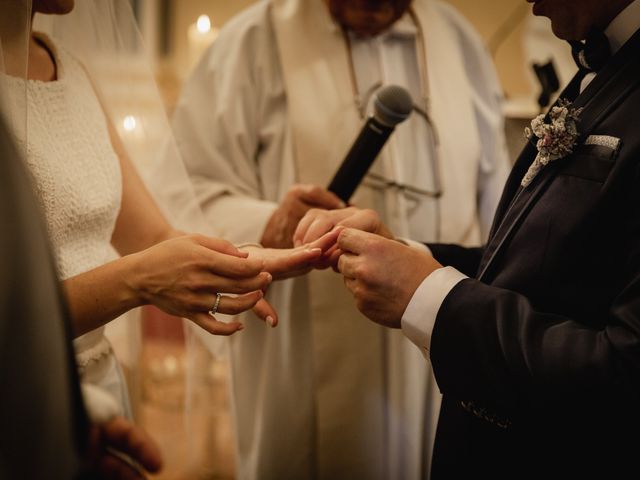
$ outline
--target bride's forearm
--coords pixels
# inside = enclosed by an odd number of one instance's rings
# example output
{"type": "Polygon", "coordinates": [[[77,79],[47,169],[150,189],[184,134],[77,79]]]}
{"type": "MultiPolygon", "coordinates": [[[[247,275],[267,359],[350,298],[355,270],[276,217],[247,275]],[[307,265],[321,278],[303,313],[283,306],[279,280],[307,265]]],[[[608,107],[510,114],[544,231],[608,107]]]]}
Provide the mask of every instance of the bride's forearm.
{"type": "Polygon", "coordinates": [[[135,268],[135,255],[130,255],[118,259],[63,281],[75,336],[79,336],[103,325],[132,309],[145,303],[140,293],[133,283],[135,268]]]}

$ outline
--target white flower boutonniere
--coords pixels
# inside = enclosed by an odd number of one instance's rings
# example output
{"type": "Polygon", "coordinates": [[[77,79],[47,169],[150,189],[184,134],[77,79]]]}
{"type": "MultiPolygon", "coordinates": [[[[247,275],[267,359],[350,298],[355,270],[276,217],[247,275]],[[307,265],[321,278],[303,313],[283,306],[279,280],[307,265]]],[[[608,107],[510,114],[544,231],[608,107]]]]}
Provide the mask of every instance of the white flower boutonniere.
{"type": "Polygon", "coordinates": [[[527,187],[543,167],[552,161],[565,157],[572,152],[578,137],[577,124],[583,108],[574,108],[569,101],[562,99],[551,110],[547,115],[541,114],[531,121],[531,128],[525,128],[525,136],[531,141],[534,137],[538,139],[536,143],[538,154],[521,181],[522,187],[527,187]]]}

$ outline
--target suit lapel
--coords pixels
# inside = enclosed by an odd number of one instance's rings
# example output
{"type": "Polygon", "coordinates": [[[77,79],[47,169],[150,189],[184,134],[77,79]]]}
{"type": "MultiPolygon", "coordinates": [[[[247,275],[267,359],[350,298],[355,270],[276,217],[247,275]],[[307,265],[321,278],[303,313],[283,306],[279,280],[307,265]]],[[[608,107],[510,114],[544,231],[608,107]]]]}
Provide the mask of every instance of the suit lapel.
{"type": "MultiPolygon", "coordinates": [[[[524,148],[514,163],[512,170],[505,184],[504,190],[497,208],[493,223],[488,237],[490,241],[496,235],[498,227],[503,224],[503,220],[505,215],[510,208],[512,204],[514,196],[518,193],[521,180],[536,156],[537,152],[535,144],[528,141],[524,148]]],[[[584,75],[578,73],[570,82],[560,95],[559,98],[565,98],[573,101],[577,94],[579,87],[584,75]]],[[[557,101],[552,107],[557,105],[557,101]]]]}
{"type": "Polygon", "coordinates": [[[501,199],[498,205],[490,231],[489,236],[489,240],[493,239],[497,233],[499,226],[503,223],[504,217],[509,209],[515,196],[518,192],[520,185],[520,181],[535,157],[537,152],[535,146],[528,141],[515,163],[506,182],[501,199]]]}
{"type": "Polygon", "coordinates": [[[488,244],[483,256],[478,276],[480,280],[484,279],[485,274],[506,242],[522,223],[524,218],[536,199],[543,193],[554,178],[557,170],[557,161],[546,166],[544,174],[539,174],[528,188],[524,188],[520,187],[510,203],[510,207],[507,211],[495,235],[488,244]]]}
{"type": "MultiPolygon", "coordinates": [[[[514,222],[509,222],[509,218],[513,219],[513,215],[506,216],[518,208],[516,207],[522,204],[521,199],[522,192],[520,183],[527,170],[536,157],[537,151],[535,144],[530,141],[526,145],[515,162],[507,181],[493,221],[488,240],[478,272],[478,278],[481,279],[495,255],[512,229],[508,226],[514,222]]],[[[573,100],[578,90],[584,75],[578,73],[570,82],[559,97],[573,100]]]]}
{"type": "MultiPolygon", "coordinates": [[[[528,188],[520,188],[520,180],[537,154],[536,147],[529,142],[515,164],[506,186],[492,228],[490,238],[484,253],[477,278],[481,280],[485,279],[487,272],[509,239],[523,223],[534,202],[547,188],[557,173],[559,164],[565,161],[564,159],[551,163],[544,168],[528,188]]],[[[637,62],[637,56],[640,49],[640,31],[638,31],[611,60],[580,95],[573,102],[573,106],[584,108],[579,126],[580,136],[577,143],[582,143],[596,126],[614,109],[637,84],[640,77],[640,62],[637,62]]],[[[571,99],[570,94],[583,79],[578,74],[563,92],[562,97],[571,99]]]]}

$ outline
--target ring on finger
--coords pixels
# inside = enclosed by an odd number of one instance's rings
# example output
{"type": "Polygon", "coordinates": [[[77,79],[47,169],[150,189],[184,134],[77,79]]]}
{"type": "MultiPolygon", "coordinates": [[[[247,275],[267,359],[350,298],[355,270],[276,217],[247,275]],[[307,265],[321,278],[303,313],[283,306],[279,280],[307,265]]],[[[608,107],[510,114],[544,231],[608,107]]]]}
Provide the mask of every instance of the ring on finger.
{"type": "Polygon", "coordinates": [[[208,314],[212,317],[214,317],[217,313],[220,302],[222,295],[221,293],[217,293],[216,296],[215,302],[211,310],[208,311],[208,314]]]}

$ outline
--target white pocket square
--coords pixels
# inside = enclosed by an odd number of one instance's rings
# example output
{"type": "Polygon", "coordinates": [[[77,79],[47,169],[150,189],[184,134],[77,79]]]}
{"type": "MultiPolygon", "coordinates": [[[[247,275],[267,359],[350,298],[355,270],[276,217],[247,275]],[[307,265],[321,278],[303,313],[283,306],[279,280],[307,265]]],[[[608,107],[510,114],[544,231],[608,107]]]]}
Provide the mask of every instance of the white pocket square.
{"type": "Polygon", "coordinates": [[[621,139],[616,137],[604,135],[590,135],[584,142],[585,145],[594,145],[606,147],[616,151],[619,149],[621,143],[621,139]]]}

